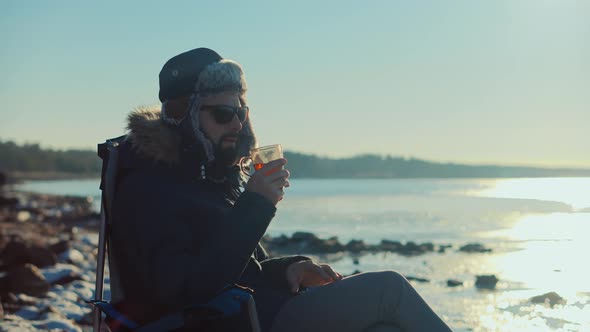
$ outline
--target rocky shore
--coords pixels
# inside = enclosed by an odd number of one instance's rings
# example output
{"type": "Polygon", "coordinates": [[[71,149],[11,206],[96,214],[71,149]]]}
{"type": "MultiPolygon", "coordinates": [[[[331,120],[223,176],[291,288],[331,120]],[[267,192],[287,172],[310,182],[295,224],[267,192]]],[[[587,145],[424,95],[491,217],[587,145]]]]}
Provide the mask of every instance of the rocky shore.
{"type": "MultiPolygon", "coordinates": [[[[338,237],[331,237],[327,239],[320,239],[315,234],[308,232],[296,232],[290,237],[283,235],[274,238],[268,235],[264,236],[261,242],[264,247],[273,254],[290,254],[295,252],[299,252],[323,254],[342,252],[354,253],[391,252],[404,256],[416,256],[431,252],[444,253],[455,246],[451,244],[434,244],[431,242],[421,243],[417,243],[410,241],[403,243],[399,241],[388,240],[384,239],[378,244],[365,244],[363,240],[358,239],[354,239],[345,244],[339,242],[338,237]]],[[[492,250],[478,243],[470,243],[457,248],[458,251],[470,253],[480,253],[491,252],[492,250]]]]}
{"type": "MultiPolygon", "coordinates": [[[[97,231],[100,218],[92,209],[92,199],[6,191],[0,191],[0,307],[0,331],[34,331],[38,330],[91,331],[91,308],[84,301],[93,298],[97,248],[97,231]]],[[[360,239],[342,243],[335,237],[322,239],[310,232],[296,232],[290,236],[282,235],[277,237],[265,236],[261,242],[272,255],[301,254],[324,254],[341,253],[355,257],[378,252],[389,252],[408,257],[416,257],[430,253],[442,255],[451,251],[458,251],[467,254],[485,254],[493,251],[478,242],[460,245],[450,244],[403,242],[383,239],[379,244],[368,244],[360,239]]],[[[486,290],[494,290],[499,280],[495,275],[476,276],[474,287],[486,290]]],[[[554,292],[530,298],[531,303],[559,304],[566,301],[554,292]]],[[[463,280],[450,279],[445,281],[448,287],[466,287],[463,280]]],[[[432,282],[427,278],[407,276],[411,280],[420,283],[432,282]]],[[[110,296],[107,276],[105,288],[105,299],[110,296]]]]}
{"type": "Polygon", "coordinates": [[[84,301],[93,297],[94,283],[94,275],[96,267],[96,231],[100,221],[99,217],[92,209],[91,200],[86,198],[36,194],[2,190],[0,194],[0,309],[0,331],[33,331],[40,330],[85,331],[91,330],[91,309],[84,301]]]}

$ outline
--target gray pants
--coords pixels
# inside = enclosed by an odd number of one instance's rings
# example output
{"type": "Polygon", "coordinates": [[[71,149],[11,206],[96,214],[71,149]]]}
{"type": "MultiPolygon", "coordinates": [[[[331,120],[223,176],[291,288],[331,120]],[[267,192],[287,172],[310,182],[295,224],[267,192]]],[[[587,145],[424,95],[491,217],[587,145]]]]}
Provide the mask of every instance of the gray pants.
{"type": "Polygon", "coordinates": [[[339,281],[304,292],[290,300],[284,305],[274,322],[270,332],[332,332],[401,332],[426,331],[430,332],[447,331],[452,331],[433,311],[406,279],[398,273],[393,271],[380,271],[360,274],[345,278],[339,281]]]}

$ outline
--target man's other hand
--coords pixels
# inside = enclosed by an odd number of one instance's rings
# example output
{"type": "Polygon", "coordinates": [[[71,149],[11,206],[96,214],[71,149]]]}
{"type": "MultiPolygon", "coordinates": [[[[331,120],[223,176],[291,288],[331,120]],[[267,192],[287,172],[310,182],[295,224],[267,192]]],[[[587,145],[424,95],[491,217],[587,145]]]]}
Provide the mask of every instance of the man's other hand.
{"type": "Polygon", "coordinates": [[[307,260],[294,263],[288,266],[286,273],[287,280],[292,293],[298,293],[300,286],[309,287],[320,286],[340,280],[343,278],[341,274],[333,270],[331,266],[327,264],[318,264],[310,260],[307,260]]]}

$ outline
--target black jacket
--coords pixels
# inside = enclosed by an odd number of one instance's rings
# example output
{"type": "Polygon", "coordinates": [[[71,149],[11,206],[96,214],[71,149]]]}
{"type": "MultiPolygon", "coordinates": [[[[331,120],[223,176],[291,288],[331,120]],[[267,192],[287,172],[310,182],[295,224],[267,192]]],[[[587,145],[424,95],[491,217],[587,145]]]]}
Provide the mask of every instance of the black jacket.
{"type": "Polygon", "coordinates": [[[228,182],[217,183],[200,179],[200,170],[196,164],[180,155],[178,162],[161,160],[138,148],[142,140],[138,135],[130,135],[128,140],[121,145],[117,186],[113,207],[110,246],[111,289],[113,302],[118,303],[135,319],[141,322],[147,322],[165,314],[175,312],[193,304],[206,302],[226,285],[235,283],[252,288],[263,330],[268,330],[274,317],[284,302],[292,297],[287,284],[285,270],[289,264],[309,258],[300,256],[269,258],[259,243],[275,213],[276,208],[270,201],[257,193],[240,191],[228,182]]]}

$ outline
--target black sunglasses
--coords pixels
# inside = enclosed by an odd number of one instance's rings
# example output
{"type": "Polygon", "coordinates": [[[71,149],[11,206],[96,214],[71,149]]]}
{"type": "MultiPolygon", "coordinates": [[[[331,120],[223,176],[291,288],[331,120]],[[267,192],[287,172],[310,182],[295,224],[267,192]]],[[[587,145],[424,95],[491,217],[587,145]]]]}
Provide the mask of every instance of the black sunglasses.
{"type": "Polygon", "coordinates": [[[218,124],[226,124],[232,121],[235,115],[238,119],[242,123],[244,123],[248,117],[249,111],[249,106],[234,107],[223,105],[203,105],[200,110],[211,110],[213,117],[218,124]]]}

